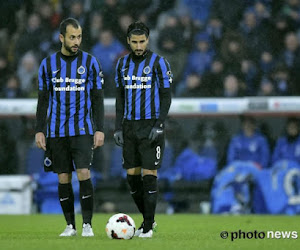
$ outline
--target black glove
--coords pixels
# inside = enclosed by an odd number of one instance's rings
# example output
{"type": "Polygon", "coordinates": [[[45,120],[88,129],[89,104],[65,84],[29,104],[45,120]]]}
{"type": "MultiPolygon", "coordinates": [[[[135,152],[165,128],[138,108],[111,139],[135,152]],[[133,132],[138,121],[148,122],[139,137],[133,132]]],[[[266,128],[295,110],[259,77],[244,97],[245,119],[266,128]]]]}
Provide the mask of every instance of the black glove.
{"type": "Polygon", "coordinates": [[[124,143],[123,134],[124,133],[120,130],[116,131],[114,134],[114,138],[116,145],[120,146],[122,147],[124,143]]]}
{"type": "Polygon", "coordinates": [[[163,128],[161,127],[153,127],[149,135],[148,139],[152,142],[156,141],[157,140],[159,136],[163,134],[163,128]]]}

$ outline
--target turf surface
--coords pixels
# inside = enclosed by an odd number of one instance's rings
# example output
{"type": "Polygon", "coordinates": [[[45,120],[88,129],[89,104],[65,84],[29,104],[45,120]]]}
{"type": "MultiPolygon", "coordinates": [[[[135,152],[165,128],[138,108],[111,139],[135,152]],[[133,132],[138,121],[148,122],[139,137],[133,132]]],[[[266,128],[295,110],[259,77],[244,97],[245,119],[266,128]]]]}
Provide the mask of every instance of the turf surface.
{"type": "MultiPolygon", "coordinates": [[[[145,250],[149,249],[154,250],[180,249],[184,250],[195,249],[249,249],[253,250],[269,249],[273,250],[300,249],[300,216],[247,216],[207,216],[196,214],[183,214],[169,215],[157,214],[156,219],[158,224],[158,228],[152,239],[141,239],[136,237],[131,240],[110,240],[106,235],[104,228],[110,214],[95,214],[93,220],[93,226],[95,237],[91,238],[85,238],[81,237],[81,219],[80,215],[76,216],[78,236],[67,238],[58,237],[65,227],[64,220],[62,215],[38,215],[18,216],[0,215],[0,249],[7,250],[9,249],[28,250],[40,249],[38,250],[79,249],[86,250],[93,249],[114,250],[116,249],[145,250]],[[299,239],[267,239],[267,231],[296,231],[299,239]],[[249,238],[253,234],[253,239],[237,239],[231,242],[231,232],[237,232],[236,237],[240,231],[240,236],[243,237],[243,233],[252,232],[248,234],[249,238]],[[220,236],[221,231],[228,231],[228,238],[223,240],[220,236]],[[265,232],[265,239],[258,239],[259,232],[265,232]],[[255,229],[257,232],[255,240],[255,229]]],[[[130,214],[139,227],[141,220],[140,215],[130,214]]]]}

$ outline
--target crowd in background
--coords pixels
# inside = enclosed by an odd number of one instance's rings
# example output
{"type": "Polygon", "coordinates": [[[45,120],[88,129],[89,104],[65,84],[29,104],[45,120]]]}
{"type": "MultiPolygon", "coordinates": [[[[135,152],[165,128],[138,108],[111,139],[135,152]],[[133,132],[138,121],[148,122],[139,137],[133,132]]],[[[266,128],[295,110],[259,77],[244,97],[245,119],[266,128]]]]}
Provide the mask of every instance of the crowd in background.
{"type": "Polygon", "coordinates": [[[95,55],[102,64],[106,82],[105,97],[114,97],[114,71],[117,58],[127,52],[126,29],[133,20],[142,20],[151,28],[150,48],[168,59],[172,67],[174,76],[173,93],[175,97],[230,97],[253,96],[287,96],[300,94],[300,54],[299,40],[300,22],[300,0],[182,0],[147,0],[143,1],[123,0],[44,0],[12,0],[0,2],[0,97],[5,98],[35,98],[37,94],[37,74],[39,64],[42,58],[60,49],[59,32],[60,21],[67,16],[78,19],[83,28],[83,41],[82,48],[95,55]]]}
{"type": "MultiPolygon", "coordinates": [[[[165,57],[170,63],[174,76],[172,90],[174,97],[220,97],[267,96],[300,96],[300,0],[145,0],[141,1],[131,0],[10,0],[0,2],[0,98],[37,98],[37,76],[39,64],[44,57],[60,50],[61,44],[59,40],[59,24],[65,17],[74,17],[79,21],[83,29],[82,49],[91,53],[101,62],[105,80],[105,97],[114,97],[115,93],[114,73],[117,59],[129,51],[126,38],[126,31],[129,24],[136,20],[144,21],[150,28],[150,49],[165,57]]],[[[203,119],[184,124],[186,128],[175,119],[169,118],[166,123],[166,147],[159,178],[171,181],[182,179],[189,181],[212,180],[219,171],[234,162],[250,162],[258,169],[269,169],[282,159],[288,160],[300,164],[300,121],[294,117],[287,119],[282,135],[278,129],[275,135],[271,134],[267,125],[251,117],[242,116],[240,121],[236,121],[240,126],[233,131],[223,122],[213,122],[209,119],[203,119]],[[192,122],[195,126],[187,133],[192,122]]],[[[32,173],[40,168],[44,153],[35,147],[33,140],[34,136],[34,120],[22,117],[12,119],[0,119],[0,167],[0,174],[32,173]]],[[[112,127],[113,121],[106,122],[107,145],[95,152],[94,159],[95,170],[102,174],[104,179],[125,177],[121,165],[121,148],[115,146],[112,140],[112,127]]]]}

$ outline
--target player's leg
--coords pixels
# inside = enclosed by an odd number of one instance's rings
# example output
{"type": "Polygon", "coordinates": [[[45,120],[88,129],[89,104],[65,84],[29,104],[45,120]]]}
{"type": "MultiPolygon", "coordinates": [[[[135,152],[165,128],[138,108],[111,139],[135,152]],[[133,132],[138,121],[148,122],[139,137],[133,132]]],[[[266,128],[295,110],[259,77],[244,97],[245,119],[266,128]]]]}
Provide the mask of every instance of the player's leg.
{"type": "MultiPolygon", "coordinates": [[[[152,237],[153,227],[156,225],[155,220],[155,212],[157,203],[158,195],[157,171],[160,167],[163,153],[164,149],[164,135],[162,135],[154,142],[150,143],[147,137],[141,141],[139,148],[139,153],[141,156],[142,162],[143,184],[144,213],[144,225],[142,234],[138,237],[152,237]]],[[[147,135],[149,135],[152,126],[151,122],[149,120],[149,126],[145,126],[149,131],[145,130],[145,132],[149,132],[147,135]]]]}
{"type": "Polygon", "coordinates": [[[157,174],[157,170],[153,170],[143,169],[143,188],[144,208],[145,206],[144,215],[144,224],[143,231],[141,235],[140,236],[142,238],[143,234],[147,234],[150,230],[152,232],[148,233],[152,236],[153,224],[154,226],[155,220],[155,213],[157,202],[158,195],[157,174]]]}
{"type": "Polygon", "coordinates": [[[75,236],[76,234],[75,218],[74,207],[74,195],[71,181],[72,179],[72,171],[73,169],[71,156],[69,148],[69,142],[67,138],[51,138],[49,141],[49,147],[51,148],[52,166],[53,172],[57,173],[59,182],[58,187],[58,191],[60,203],[67,225],[67,226],[63,233],[60,234],[60,236],[75,236]]]}
{"type": "Polygon", "coordinates": [[[127,169],[127,180],[130,187],[130,193],[138,209],[142,215],[144,215],[144,211],[143,192],[143,183],[141,173],[141,168],[139,167],[135,168],[133,168],[127,169]]]}
{"type": "Polygon", "coordinates": [[[62,209],[65,219],[67,223],[67,226],[63,233],[59,235],[62,236],[75,236],[76,234],[75,218],[74,207],[74,195],[72,186],[71,182],[72,178],[72,173],[60,173],[62,174],[58,174],[59,181],[58,188],[59,198],[62,209]]]}
{"type": "Polygon", "coordinates": [[[130,189],[130,193],[138,209],[143,216],[144,214],[143,191],[143,185],[140,166],[141,164],[140,158],[137,151],[138,147],[137,145],[138,141],[136,140],[135,133],[134,121],[125,121],[123,127],[124,142],[123,151],[123,168],[125,168],[127,172],[127,179],[130,189]]]}
{"type": "Polygon", "coordinates": [[[80,187],[79,185],[80,190],[79,191],[81,208],[82,212],[83,224],[82,236],[94,236],[92,228],[92,222],[94,202],[94,195],[93,184],[92,184],[90,171],[89,169],[92,163],[92,157],[93,153],[92,146],[93,141],[92,140],[92,136],[86,135],[82,135],[84,136],[79,136],[73,137],[71,142],[72,156],[76,168],[77,176],[79,181],[80,187]]]}

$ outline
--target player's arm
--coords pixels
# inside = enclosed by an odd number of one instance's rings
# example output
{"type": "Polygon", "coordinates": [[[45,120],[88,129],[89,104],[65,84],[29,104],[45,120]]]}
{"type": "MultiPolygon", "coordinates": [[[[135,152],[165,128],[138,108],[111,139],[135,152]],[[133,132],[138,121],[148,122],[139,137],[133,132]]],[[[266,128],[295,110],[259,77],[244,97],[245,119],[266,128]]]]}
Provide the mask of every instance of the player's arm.
{"type": "Polygon", "coordinates": [[[45,133],[47,112],[49,103],[49,78],[47,73],[46,60],[44,59],[41,64],[39,70],[39,75],[38,80],[39,84],[38,97],[38,101],[36,115],[36,128],[35,126],[36,133],[35,137],[36,145],[44,150],[46,150],[46,142],[44,133],[44,131],[45,133]]]}
{"type": "Polygon", "coordinates": [[[125,97],[125,93],[122,81],[121,73],[121,69],[120,58],[119,60],[116,67],[115,84],[116,82],[116,111],[115,128],[114,137],[115,141],[118,146],[122,146],[123,144],[123,137],[122,126],[124,114],[125,97]]]}
{"type": "Polygon", "coordinates": [[[169,63],[163,58],[161,58],[158,63],[158,70],[157,68],[159,81],[160,88],[159,86],[160,106],[160,114],[155,124],[155,127],[161,127],[164,123],[168,114],[170,108],[171,102],[171,89],[172,77],[173,77],[169,63]]]}
{"type": "Polygon", "coordinates": [[[95,58],[95,62],[92,66],[92,75],[91,73],[92,79],[91,99],[92,107],[92,115],[94,123],[95,134],[94,135],[94,148],[101,147],[104,143],[104,100],[103,87],[104,81],[102,72],[101,67],[98,61],[95,58]]]}
{"type": "Polygon", "coordinates": [[[157,139],[159,135],[163,133],[164,125],[164,123],[168,114],[170,108],[171,102],[171,90],[172,76],[171,69],[169,64],[164,58],[160,58],[158,62],[157,68],[157,72],[159,81],[159,87],[160,109],[160,114],[154,126],[149,135],[149,140],[153,141],[157,139]]]}

